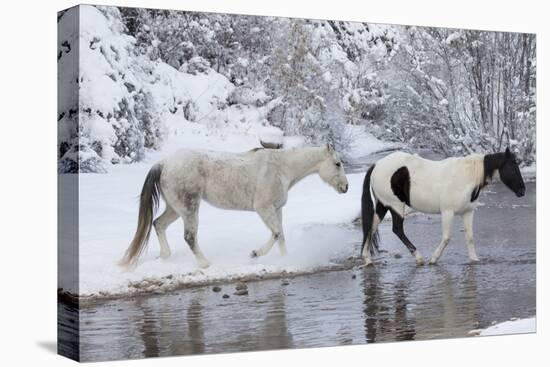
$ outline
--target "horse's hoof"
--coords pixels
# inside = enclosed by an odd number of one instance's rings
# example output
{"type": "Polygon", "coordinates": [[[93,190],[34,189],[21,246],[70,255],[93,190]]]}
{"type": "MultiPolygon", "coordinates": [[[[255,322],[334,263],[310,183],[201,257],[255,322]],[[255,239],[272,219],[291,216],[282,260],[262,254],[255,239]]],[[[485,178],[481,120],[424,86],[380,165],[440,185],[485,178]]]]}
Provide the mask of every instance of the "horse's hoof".
{"type": "Polygon", "coordinates": [[[251,258],[257,258],[259,256],[257,252],[255,251],[257,250],[253,250],[250,255],[251,258]]]}
{"type": "Polygon", "coordinates": [[[159,258],[163,260],[168,259],[171,255],[171,253],[169,252],[167,253],[160,253],[160,254],[159,258]]]}
{"type": "Polygon", "coordinates": [[[437,264],[437,260],[432,258],[428,263],[430,265],[435,265],[437,264]]]}
{"type": "Polygon", "coordinates": [[[413,253],[414,258],[415,257],[416,263],[419,267],[420,266],[424,265],[424,259],[419,251],[420,250],[415,250],[413,253]]]}
{"type": "Polygon", "coordinates": [[[210,268],[211,263],[207,261],[202,261],[198,263],[199,267],[199,268],[204,269],[208,268],[209,266],[210,268]]]}
{"type": "Polygon", "coordinates": [[[365,260],[365,265],[366,267],[373,266],[374,266],[374,262],[373,261],[369,259],[365,259],[364,262],[365,260]]]}
{"type": "Polygon", "coordinates": [[[476,257],[474,258],[470,258],[470,262],[476,264],[474,263],[479,263],[480,261],[480,259],[476,257]]]}

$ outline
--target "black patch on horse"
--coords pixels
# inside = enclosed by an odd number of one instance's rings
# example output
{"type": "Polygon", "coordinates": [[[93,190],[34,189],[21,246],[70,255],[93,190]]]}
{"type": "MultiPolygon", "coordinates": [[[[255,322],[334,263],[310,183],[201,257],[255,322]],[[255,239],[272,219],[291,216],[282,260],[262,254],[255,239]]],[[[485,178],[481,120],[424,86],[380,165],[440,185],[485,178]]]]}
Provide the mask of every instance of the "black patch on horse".
{"type": "Polygon", "coordinates": [[[384,218],[388,210],[388,207],[384,206],[380,201],[377,201],[376,204],[376,214],[379,218],[381,222],[384,218]]]}
{"type": "Polygon", "coordinates": [[[395,195],[403,202],[409,206],[410,206],[410,175],[407,167],[403,166],[396,171],[392,176],[390,181],[392,190],[395,195]]]}
{"type": "Polygon", "coordinates": [[[485,155],[483,160],[484,168],[484,179],[483,186],[487,185],[495,173],[495,171],[499,169],[504,165],[505,159],[505,153],[499,152],[500,153],[489,154],[485,155]]]}
{"type": "Polygon", "coordinates": [[[480,192],[482,187],[480,186],[476,186],[473,191],[472,190],[470,202],[473,202],[478,199],[480,192]]]}

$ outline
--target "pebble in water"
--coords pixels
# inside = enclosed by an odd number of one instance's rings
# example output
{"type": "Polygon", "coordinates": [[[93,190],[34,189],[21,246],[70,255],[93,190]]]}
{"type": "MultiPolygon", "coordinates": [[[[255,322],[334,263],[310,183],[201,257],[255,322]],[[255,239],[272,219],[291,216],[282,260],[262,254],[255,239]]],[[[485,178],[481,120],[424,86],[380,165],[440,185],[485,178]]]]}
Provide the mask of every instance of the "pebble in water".
{"type": "Polygon", "coordinates": [[[239,289],[234,292],[234,295],[240,296],[244,295],[248,295],[248,290],[246,289],[239,289]]]}
{"type": "Polygon", "coordinates": [[[215,286],[211,289],[215,292],[219,292],[221,291],[221,287],[217,286],[215,286]]]}
{"type": "Polygon", "coordinates": [[[235,295],[240,296],[244,295],[248,295],[248,288],[247,284],[243,282],[238,282],[235,287],[236,291],[234,293],[235,295]]]}
{"type": "Polygon", "coordinates": [[[235,288],[237,291],[246,289],[248,288],[246,283],[242,282],[238,282],[240,283],[237,283],[235,288]]]}
{"type": "Polygon", "coordinates": [[[221,297],[225,299],[227,299],[231,297],[227,294],[225,294],[221,297]]]}

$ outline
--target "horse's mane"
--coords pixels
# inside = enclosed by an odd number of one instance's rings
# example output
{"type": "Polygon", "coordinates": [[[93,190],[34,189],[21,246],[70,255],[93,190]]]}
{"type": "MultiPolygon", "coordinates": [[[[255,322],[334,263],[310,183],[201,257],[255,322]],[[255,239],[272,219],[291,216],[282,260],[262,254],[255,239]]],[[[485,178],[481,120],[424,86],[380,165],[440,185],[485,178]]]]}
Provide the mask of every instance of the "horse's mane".
{"type": "Polygon", "coordinates": [[[485,186],[484,168],[484,164],[483,159],[485,155],[477,153],[473,153],[463,157],[462,158],[467,161],[470,162],[473,175],[477,182],[477,185],[481,187],[485,186]]]}

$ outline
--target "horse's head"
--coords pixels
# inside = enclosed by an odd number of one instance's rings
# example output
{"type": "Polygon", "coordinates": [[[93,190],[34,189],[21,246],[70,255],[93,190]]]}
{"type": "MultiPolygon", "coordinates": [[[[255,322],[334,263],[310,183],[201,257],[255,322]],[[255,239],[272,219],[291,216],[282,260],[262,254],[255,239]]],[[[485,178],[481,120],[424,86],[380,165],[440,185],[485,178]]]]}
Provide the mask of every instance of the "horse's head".
{"type": "Polygon", "coordinates": [[[499,175],[502,182],[519,197],[524,196],[526,188],[518,165],[515,158],[514,154],[507,148],[504,154],[504,160],[502,164],[499,168],[499,175]]]}
{"type": "Polygon", "coordinates": [[[322,162],[319,169],[319,174],[322,180],[327,183],[340,193],[346,193],[348,189],[348,183],[344,169],[343,164],[338,155],[334,149],[330,144],[327,144],[326,149],[326,158],[322,162]]]}

